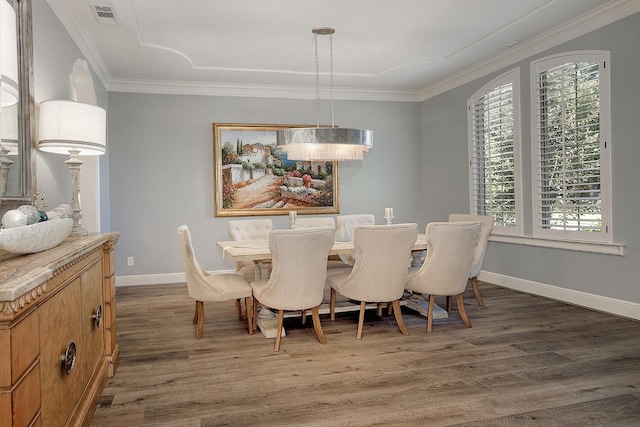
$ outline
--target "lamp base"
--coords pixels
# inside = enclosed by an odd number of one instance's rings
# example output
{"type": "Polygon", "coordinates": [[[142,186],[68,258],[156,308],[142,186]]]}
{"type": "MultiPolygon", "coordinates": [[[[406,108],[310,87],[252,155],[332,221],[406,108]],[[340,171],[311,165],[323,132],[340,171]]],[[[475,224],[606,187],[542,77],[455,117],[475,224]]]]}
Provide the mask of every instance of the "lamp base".
{"type": "Polygon", "coordinates": [[[82,216],[80,204],[80,167],[83,163],[79,158],[79,150],[73,148],[69,150],[70,158],[65,162],[68,166],[70,173],[72,188],[71,203],[71,207],[73,211],[73,215],[72,215],[74,222],[70,235],[74,237],[79,236],[87,236],[88,232],[80,225],[80,220],[82,216]]]}
{"type": "Polygon", "coordinates": [[[74,225],[69,235],[69,236],[73,237],[86,236],[88,235],[88,231],[83,228],[78,224],[79,225],[74,224],[74,225]]]}

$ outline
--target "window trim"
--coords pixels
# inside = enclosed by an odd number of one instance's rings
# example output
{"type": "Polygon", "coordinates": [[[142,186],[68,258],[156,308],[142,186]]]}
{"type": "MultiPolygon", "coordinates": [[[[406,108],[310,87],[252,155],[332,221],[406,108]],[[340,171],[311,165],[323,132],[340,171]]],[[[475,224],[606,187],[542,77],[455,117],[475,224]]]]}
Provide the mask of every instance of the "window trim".
{"type": "Polygon", "coordinates": [[[531,134],[530,146],[531,152],[531,167],[532,233],[534,238],[545,240],[591,244],[613,243],[612,212],[612,194],[611,187],[612,181],[611,158],[611,94],[610,83],[611,71],[610,52],[602,50],[587,50],[564,52],[540,58],[530,63],[530,99],[531,103],[530,112],[531,134]],[[601,143],[600,162],[600,183],[602,226],[603,232],[595,233],[543,229],[538,222],[538,213],[537,208],[540,204],[540,196],[538,184],[539,169],[538,160],[538,150],[540,139],[537,116],[539,112],[538,103],[538,77],[541,72],[563,64],[586,61],[600,62],[599,84],[600,88],[600,139],[601,143]]]}
{"type": "Polygon", "coordinates": [[[491,91],[508,83],[512,83],[513,113],[514,175],[514,187],[516,227],[494,226],[492,233],[498,235],[521,236],[523,232],[523,225],[522,174],[522,161],[521,103],[520,67],[516,67],[491,80],[471,96],[467,102],[468,151],[469,171],[469,199],[470,213],[475,215],[474,170],[473,162],[474,144],[474,130],[473,125],[474,105],[478,99],[485,96],[491,91]]]}

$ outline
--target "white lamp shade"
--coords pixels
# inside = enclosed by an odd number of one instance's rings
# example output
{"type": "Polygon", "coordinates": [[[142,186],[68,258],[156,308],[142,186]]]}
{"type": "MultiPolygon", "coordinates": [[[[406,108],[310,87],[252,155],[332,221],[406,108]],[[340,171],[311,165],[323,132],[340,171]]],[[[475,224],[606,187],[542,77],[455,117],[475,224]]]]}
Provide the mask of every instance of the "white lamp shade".
{"type": "Polygon", "coordinates": [[[70,149],[80,150],[80,155],[97,155],[104,154],[106,141],[106,112],[103,108],[93,105],[73,101],[51,100],[40,103],[39,124],[39,150],[61,154],[69,154],[70,149]]]}
{"type": "Polygon", "coordinates": [[[17,17],[15,9],[9,4],[7,0],[0,0],[0,69],[1,73],[0,96],[0,107],[7,107],[16,104],[19,98],[18,81],[17,25],[17,17]]]}

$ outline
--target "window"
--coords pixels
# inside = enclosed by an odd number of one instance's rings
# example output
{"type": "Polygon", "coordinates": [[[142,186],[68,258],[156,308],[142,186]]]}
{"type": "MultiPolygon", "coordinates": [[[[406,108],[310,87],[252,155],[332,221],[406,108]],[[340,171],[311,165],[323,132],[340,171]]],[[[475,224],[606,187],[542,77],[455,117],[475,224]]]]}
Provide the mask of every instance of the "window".
{"type": "Polygon", "coordinates": [[[534,236],[585,241],[611,241],[610,218],[610,190],[609,85],[608,52],[574,52],[545,58],[532,63],[532,169],[535,174],[533,181],[534,236]]]}
{"type": "Polygon", "coordinates": [[[494,233],[503,234],[521,234],[521,214],[519,190],[520,175],[519,158],[520,141],[519,70],[514,69],[486,85],[468,100],[469,141],[470,191],[471,212],[480,215],[492,215],[494,219],[494,233]]]}

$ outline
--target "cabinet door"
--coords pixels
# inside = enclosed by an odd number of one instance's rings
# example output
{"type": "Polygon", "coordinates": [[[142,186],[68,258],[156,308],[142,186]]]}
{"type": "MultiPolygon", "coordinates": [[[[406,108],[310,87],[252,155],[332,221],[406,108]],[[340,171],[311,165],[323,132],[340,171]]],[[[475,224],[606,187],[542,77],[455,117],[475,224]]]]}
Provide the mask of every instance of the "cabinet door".
{"type": "Polygon", "coordinates": [[[77,278],[51,298],[40,307],[40,341],[41,353],[40,357],[41,395],[41,412],[43,425],[54,427],[64,425],[82,393],[83,387],[83,382],[81,365],[83,357],[82,353],[81,322],[80,309],[81,305],[80,278],[77,278]],[[65,371],[62,360],[71,343],[75,345],[76,355],[74,367],[69,374],[65,371]]]}
{"type": "Polygon", "coordinates": [[[105,357],[103,333],[104,327],[104,307],[102,295],[102,262],[99,261],[81,275],[82,305],[82,316],[81,320],[82,334],[82,346],[83,350],[82,367],[83,375],[85,383],[89,380],[96,367],[97,363],[105,357]],[[101,319],[98,321],[97,316],[101,319]]]}

